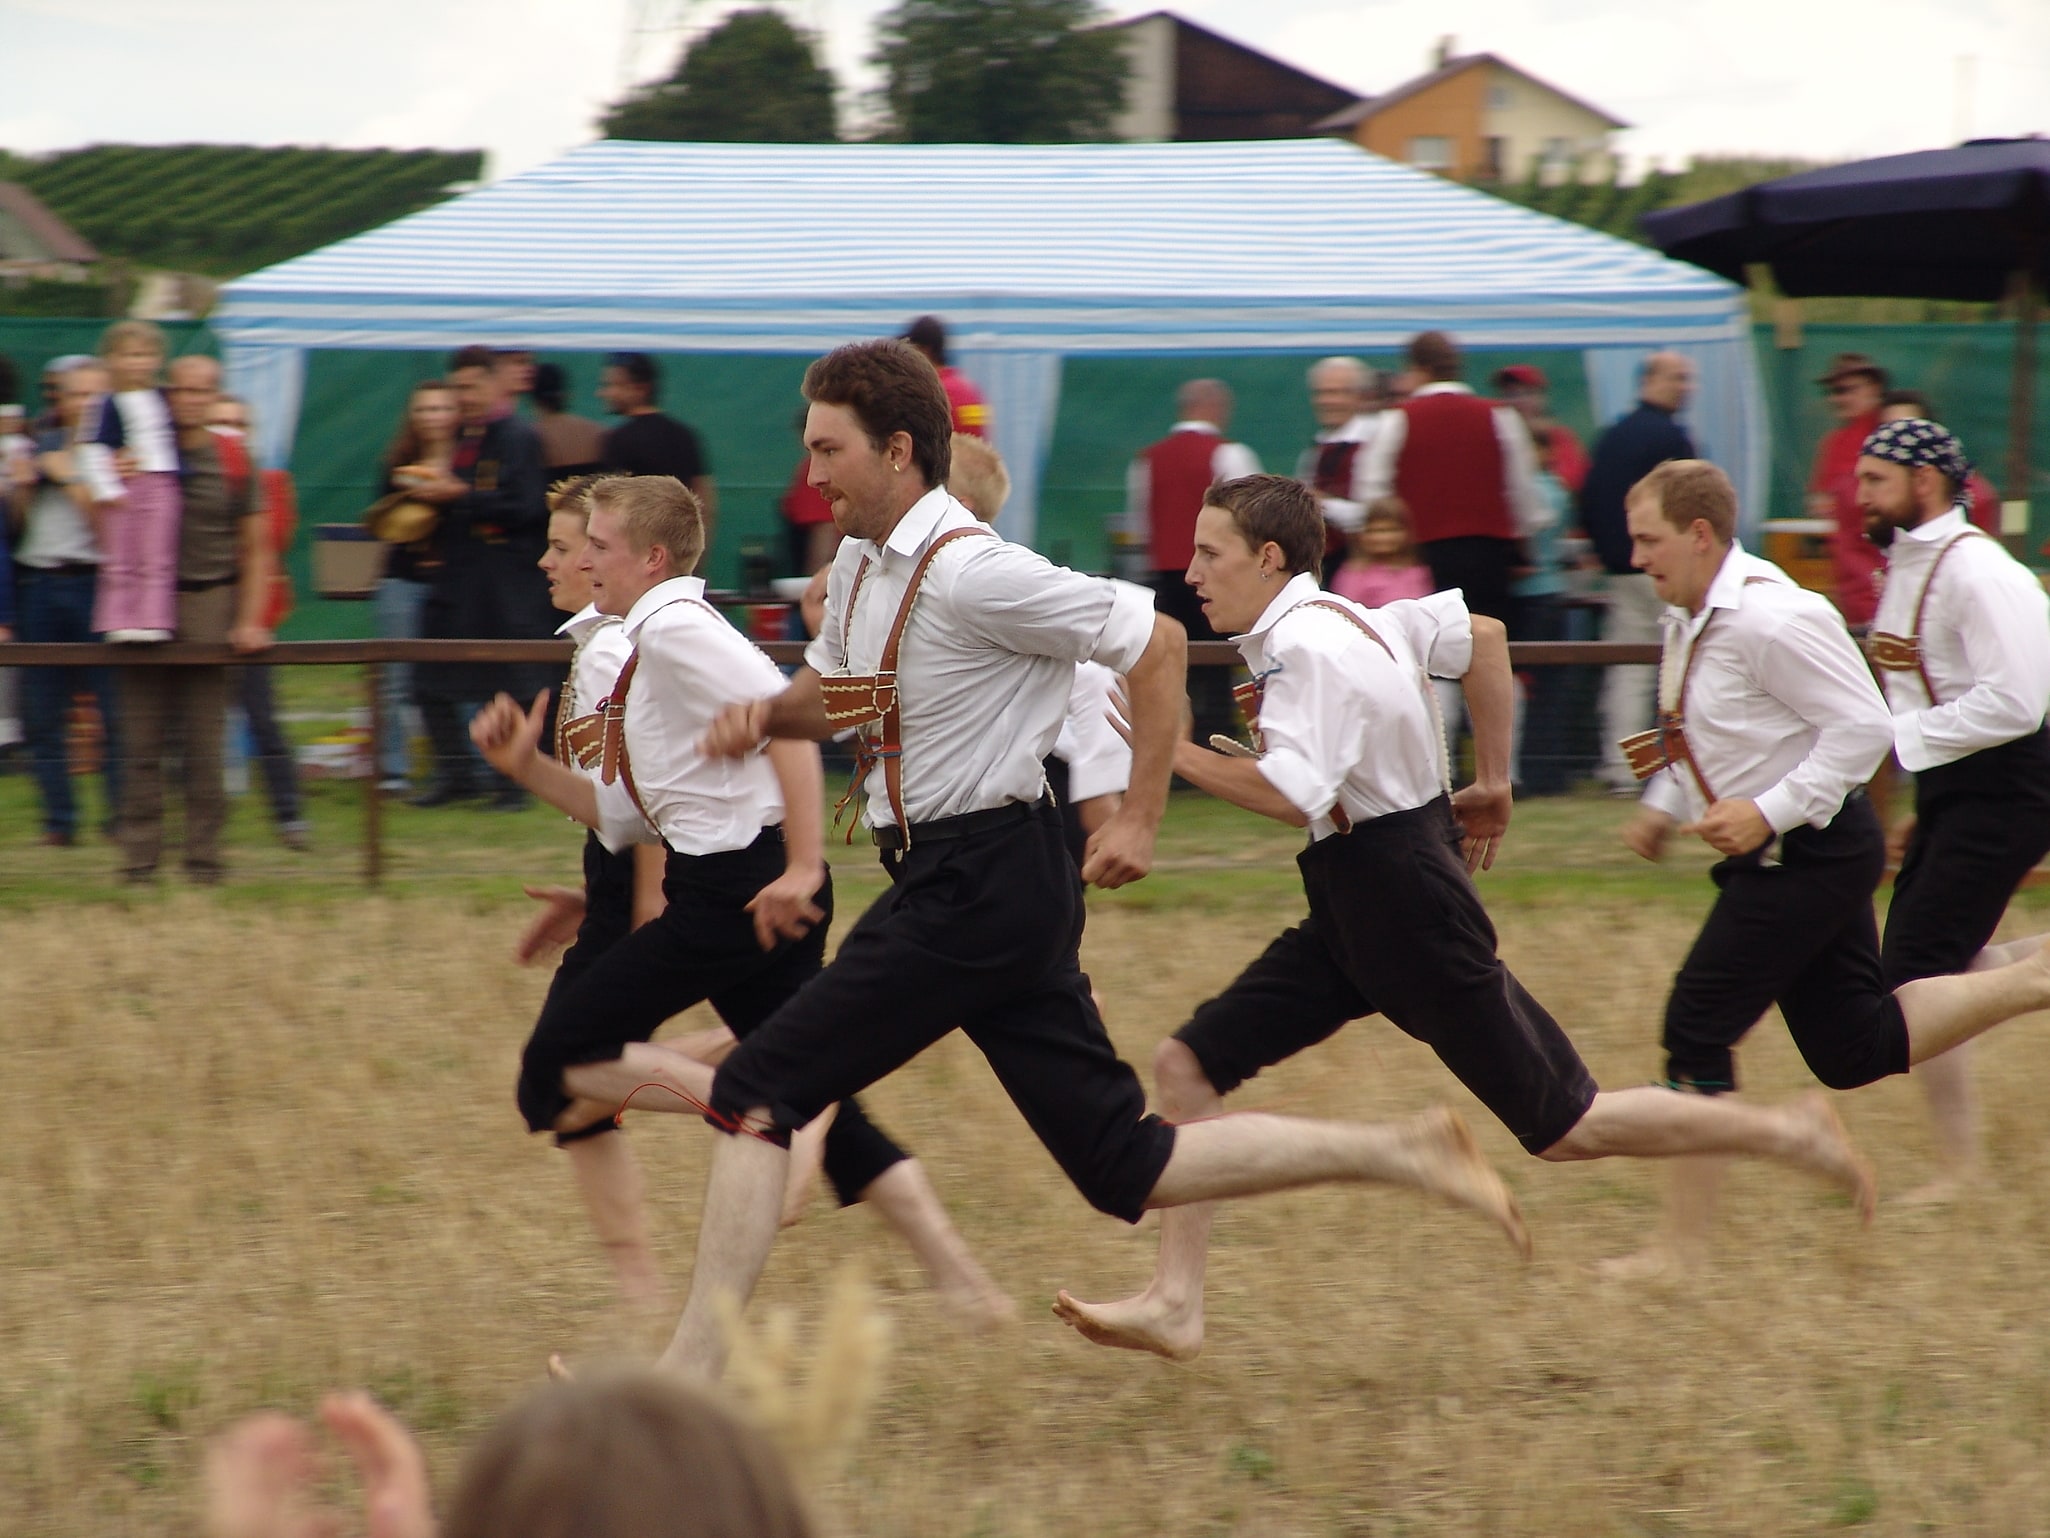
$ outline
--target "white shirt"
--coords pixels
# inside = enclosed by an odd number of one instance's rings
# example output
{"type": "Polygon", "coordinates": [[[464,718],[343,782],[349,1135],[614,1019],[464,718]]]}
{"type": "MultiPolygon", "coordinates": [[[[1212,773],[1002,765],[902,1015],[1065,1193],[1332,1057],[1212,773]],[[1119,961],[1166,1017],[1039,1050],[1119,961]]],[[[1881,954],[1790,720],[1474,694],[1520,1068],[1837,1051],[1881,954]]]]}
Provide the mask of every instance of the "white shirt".
{"type": "Polygon", "coordinates": [[[1076,665],[1063,722],[1052,753],[1067,765],[1069,774],[1068,800],[1075,804],[1110,794],[1121,794],[1130,786],[1131,748],[1110,724],[1109,713],[1118,676],[1099,663],[1085,661],[1076,665]]]}
{"type": "MultiPolygon", "coordinates": [[[[1059,735],[1077,661],[1094,660],[1121,674],[1135,667],[1151,639],[1154,621],[1151,594],[1136,586],[1058,568],[1030,550],[989,533],[949,543],[929,568],[901,641],[898,663],[905,815],[914,824],[1041,797],[1045,786],[1042,762],[1059,735]]],[[[978,526],[974,516],[941,487],[914,503],[881,547],[866,539],[843,539],[829,575],[824,624],[806,652],[806,663],[822,674],[875,672],[911,573],[931,541],[951,529],[978,526]],[[864,558],[871,562],[847,628],[849,593],[864,558]]],[[[872,827],[893,821],[880,764],[868,775],[866,819],[872,827]]]]}
{"type": "MultiPolygon", "coordinates": [[[[1687,743],[1716,797],[1751,800],[1776,834],[1803,824],[1823,828],[1837,815],[1850,793],[1870,779],[1892,746],[1891,720],[1868,667],[1831,602],[1794,584],[1777,566],[1746,553],[1734,541],[1697,614],[1669,605],[1663,617],[1669,647],[1679,631],[1696,652],[1683,703],[1687,743]]],[[[1644,804],[1689,822],[1707,809],[1691,772],[1675,764],[1648,780],[1644,804]]]]}
{"type": "MultiPolygon", "coordinates": [[[[1551,525],[1558,515],[1538,488],[1535,449],[1523,418],[1511,407],[1496,404],[1492,412],[1495,433],[1502,451],[1505,495],[1517,535],[1526,536],[1551,525]]],[[[1360,457],[1365,463],[1361,500],[1367,503],[1393,493],[1396,467],[1407,436],[1407,416],[1397,408],[1381,414],[1385,419],[1360,457]]],[[[1448,380],[1425,385],[1414,392],[1416,398],[1433,394],[1473,394],[1469,386],[1448,380]]]]}
{"type": "MultiPolygon", "coordinates": [[[[640,796],[662,838],[675,852],[702,855],[746,847],[783,816],[780,785],[767,758],[758,751],[740,759],[706,758],[698,744],[716,715],[728,706],[780,694],[787,682],[773,663],[720,616],[701,601],[705,584],[697,577],[676,577],[654,586],[634,604],[617,629],[621,641],[641,654],[625,708],[626,745],[640,796]]],[[[595,781],[602,839],[615,852],[631,843],[652,841],[654,833],[635,807],[622,775],[610,786],[595,781]]]]}
{"type": "MultiPolygon", "coordinates": [[[[627,639],[621,617],[602,613],[589,604],[558,627],[557,634],[572,639],[576,647],[561,706],[562,717],[568,721],[592,713],[606,700],[634,647],[627,639]]],[[[645,676],[638,674],[628,699],[633,699],[645,676]]]]}
{"type": "Polygon", "coordinates": [[[1337,831],[1328,813],[1339,802],[1354,823],[1426,805],[1444,792],[1444,737],[1423,675],[1463,678],[1472,662],[1472,622],[1459,591],[1451,590],[1370,610],[1322,591],[1311,573],[1293,575],[1247,634],[1234,638],[1255,678],[1264,684],[1258,719],[1265,750],[1258,762],[1263,777],[1308,818],[1312,842],[1337,831]],[[1342,605],[1364,620],[1388,644],[1385,651],[1340,614],[1305,605],[1320,598],[1342,605]]]}
{"type": "Polygon", "coordinates": [[[1960,533],[1969,527],[1962,508],[1899,532],[1888,552],[1887,575],[1873,629],[1906,638],[1914,629],[1915,610],[1928,590],[1919,639],[1923,666],[1937,695],[1930,700],[1916,671],[1882,671],[1881,682],[1894,717],[1895,746],[1904,769],[1922,771],[2034,733],[2042,726],[2050,699],[2050,598],[2035,577],[1991,539],[1960,533]],[[1960,542],[1944,559],[1931,590],[1928,579],[1940,553],[1955,538],[1960,542]]]}
{"type": "Polygon", "coordinates": [[[1328,523],[1349,533],[1364,527],[1366,509],[1371,499],[1368,494],[1368,469],[1369,453],[1387,413],[1358,413],[1340,427],[1315,433],[1312,447],[1299,458],[1296,479],[1314,488],[1320,448],[1333,443],[1355,443],[1361,446],[1352,458],[1349,496],[1344,498],[1320,494],[1320,505],[1328,523]]]}
{"type": "MultiPolygon", "coordinates": [[[[1196,432],[1216,436],[1219,441],[1211,456],[1211,478],[1213,482],[1261,473],[1261,465],[1256,454],[1245,444],[1223,439],[1220,428],[1208,422],[1189,420],[1175,423],[1169,433],[1196,432]]],[[[1126,485],[1126,514],[1122,533],[1138,548],[1145,549],[1150,541],[1150,465],[1143,455],[1134,458],[1128,467],[1126,485]]]]}
{"type": "MultiPolygon", "coordinates": [[[[162,394],[153,389],[118,392],[102,401],[98,409],[119,411],[125,450],[136,462],[138,473],[176,473],[180,467],[175,430],[162,394]]],[[[75,451],[80,475],[100,503],[121,500],[126,493],[111,450],[98,443],[80,443],[75,451]]]]}

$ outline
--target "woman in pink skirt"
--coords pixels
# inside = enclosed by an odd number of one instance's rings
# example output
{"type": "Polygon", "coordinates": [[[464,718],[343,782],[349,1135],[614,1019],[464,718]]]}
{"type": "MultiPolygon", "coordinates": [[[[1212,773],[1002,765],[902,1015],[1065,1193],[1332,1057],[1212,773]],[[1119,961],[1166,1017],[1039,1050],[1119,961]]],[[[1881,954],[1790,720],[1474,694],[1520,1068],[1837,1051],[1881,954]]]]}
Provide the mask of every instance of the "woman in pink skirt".
{"type": "Polygon", "coordinates": [[[176,628],[178,550],[181,504],[176,432],[159,381],[167,353],[163,333],[149,322],[125,320],[107,328],[100,348],[110,376],[110,394],[99,402],[80,448],[80,468],[94,496],[96,529],[104,556],[96,589],[93,628],[115,642],[170,641],[176,628]]]}

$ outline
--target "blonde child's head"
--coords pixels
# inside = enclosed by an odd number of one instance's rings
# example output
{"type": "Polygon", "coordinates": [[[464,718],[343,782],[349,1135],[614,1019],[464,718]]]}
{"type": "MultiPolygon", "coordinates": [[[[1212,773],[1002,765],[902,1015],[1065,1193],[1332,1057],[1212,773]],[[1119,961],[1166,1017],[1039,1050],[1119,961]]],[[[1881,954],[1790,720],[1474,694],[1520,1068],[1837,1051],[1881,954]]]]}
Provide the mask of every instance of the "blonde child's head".
{"type": "Polygon", "coordinates": [[[1417,564],[1410,512],[1402,498],[1385,495],[1369,505],[1361,528],[1353,534],[1350,542],[1352,556],[1366,564],[1403,567],[1417,564]]]}
{"type": "Polygon", "coordinates": [[[142,320],[120,320],[106,328],[100,340],[100,356],[108,366],[112,388],[117,391],[148,389],[156,385],[168,352],[164,333],[153,323],[142,320]]]}

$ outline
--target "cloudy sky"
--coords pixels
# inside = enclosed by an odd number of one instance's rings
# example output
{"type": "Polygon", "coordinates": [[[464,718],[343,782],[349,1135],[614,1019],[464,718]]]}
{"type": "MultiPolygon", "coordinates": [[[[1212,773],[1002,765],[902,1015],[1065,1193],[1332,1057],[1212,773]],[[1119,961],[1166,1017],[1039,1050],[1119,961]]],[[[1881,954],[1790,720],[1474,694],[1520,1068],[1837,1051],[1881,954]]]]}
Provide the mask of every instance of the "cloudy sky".
{"type": "MultiPolygon", "coordinates": [[[[725,0],[0,0],[0,147],[35,152],[105,141],[485,147],[492,177],[526,168],[590,137],[596,113],[630,81],[667,69],[683,27],[717,18],[725,0]]],[[[1369,95],[1423,71],[1435,39],[1452,33],[1461,51],[1492,51],[1637,125],[1619,143],[1634,168],[1651,159],[1678,166],[1692,153],[1741,152],[1843,158],[1929,147],[1970,135],[2050,133],[2050,4],[2043,0],[1724,0],[1686,6],[1595,0],[1175,0],[1180,14],[1369,95]]],[[[851,91],[874,84],[865,66],[873,17],[888,0],[786,0],[790,11],[828,34],[830,59],[851,91]]]]}

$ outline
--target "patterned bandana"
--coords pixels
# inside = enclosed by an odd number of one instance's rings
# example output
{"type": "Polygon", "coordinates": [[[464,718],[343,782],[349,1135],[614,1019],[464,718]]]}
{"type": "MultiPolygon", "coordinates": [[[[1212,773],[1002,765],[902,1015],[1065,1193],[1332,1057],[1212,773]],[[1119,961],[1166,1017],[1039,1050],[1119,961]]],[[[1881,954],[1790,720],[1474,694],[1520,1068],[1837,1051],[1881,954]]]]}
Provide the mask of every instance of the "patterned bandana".
{"type": "Polygon", "coordinates": [[[1935,467],[1956,487],[1962,487],[1973,468],[1956,436],[1940,424],[1926,419],[1914,418],[1886,423],[1870,433],[1859,453],[1913,468],[1924,465],[1935,467]]]}

